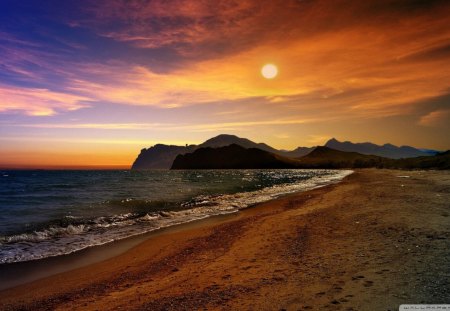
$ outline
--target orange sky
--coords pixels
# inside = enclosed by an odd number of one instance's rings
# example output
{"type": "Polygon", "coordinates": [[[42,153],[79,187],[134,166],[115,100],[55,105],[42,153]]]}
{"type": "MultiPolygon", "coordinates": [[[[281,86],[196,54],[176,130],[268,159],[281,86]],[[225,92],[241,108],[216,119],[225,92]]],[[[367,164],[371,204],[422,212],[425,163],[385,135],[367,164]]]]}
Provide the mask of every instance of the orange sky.
{"type": "Polygon", "coordinates": [[[0,77],[0,166],[51,166],[130,165],[141,149],[159,142],[171,144],[199,143],[217,134],[230,133],[285,149],[322,144],[331,137],[358,142],[367,141],[445,150],[450,148],[450,27],[448,21],[450,6],[446,1],[408,1],[404,0],[352,1],[295,0],[289,1],[146,1],[69,1],[65,4],[49,6],[2,4],[0,9],[8,15],[0,25],[0,64],[4,70],[0,77]],[[264,79],[259,72],[265,63],[274,63],[279,69],[278,77],[270,80],[264,79]],[[29,20],[14,18],[31,12],[35,18],[29,20]]]}

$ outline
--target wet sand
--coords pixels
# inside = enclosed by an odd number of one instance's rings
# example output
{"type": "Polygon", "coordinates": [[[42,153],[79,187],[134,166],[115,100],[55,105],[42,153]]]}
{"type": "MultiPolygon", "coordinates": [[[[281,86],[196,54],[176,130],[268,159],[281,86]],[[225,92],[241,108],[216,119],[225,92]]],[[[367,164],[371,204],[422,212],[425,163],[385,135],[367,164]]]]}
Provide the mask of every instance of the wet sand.
{"type": "Polygon", "coordinates": [[[234,216],[154,236],[124,253],[109,259],[0,292],[0,308],[5,310],[258,310],[397,310],[401,303],[450,303],[450,171],[418,171],[361,170],[348,177],[339,184],[288,196],[243,211],[234,216]]]}

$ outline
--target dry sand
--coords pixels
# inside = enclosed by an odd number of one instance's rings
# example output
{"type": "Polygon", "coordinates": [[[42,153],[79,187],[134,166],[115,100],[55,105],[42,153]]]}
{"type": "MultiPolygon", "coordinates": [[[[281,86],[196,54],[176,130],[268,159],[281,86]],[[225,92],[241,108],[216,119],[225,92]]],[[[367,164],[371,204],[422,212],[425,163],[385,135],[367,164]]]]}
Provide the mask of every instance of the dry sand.
{"type": "Polygon", "coordinates": [[[303,193],[292,195],[263,204],[215,222],[169,234],[162,234],[152,238],[124,253],[108,260],[0,292],[0,309],[13,310],[299,310],[397,310],[401,303],[450,303],[450,244],[450,171],[413,171],[361,170],[346,178],[342,183],[303,193]]]}

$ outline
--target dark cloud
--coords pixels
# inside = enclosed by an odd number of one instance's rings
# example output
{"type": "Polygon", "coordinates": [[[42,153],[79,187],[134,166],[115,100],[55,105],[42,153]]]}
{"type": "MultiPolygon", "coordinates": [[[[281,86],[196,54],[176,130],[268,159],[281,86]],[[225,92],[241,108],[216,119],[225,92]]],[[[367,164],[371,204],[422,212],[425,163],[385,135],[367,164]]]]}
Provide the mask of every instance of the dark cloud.
{"type": "Polygon", "coordinates": [[[450,59],[450,41],[447,41],[436,45],[429,48],[426,48],[417,52],[412,53],[402,58],[405,61],[432,61],[450,59]]]}
{"type": "MultiPolygon", "coordinates": [[[[411,105],[415,107],[415,113],[418,115],[422,115],[433,111],[440,110],[450,110],[450,89],[448,89],[444,94],[424,99],[411,103],[411,105]]],[[[449,122],[450,124],[450,120],[448,120],[449,122]]]]}
{"type": "MultiPolygon", "coordinates": [[[[402,40],[415,40],[414,34],[409,37],[401,37],[405,33],[411,32],[431,36],[438,33],[437,27],[442,27],[442,21],[446,19],[450,5],[444,1],[394,0],[369,1],[331,0],[302,1],[294,0],[262,0],[232,1],[226,0],[208,1],[204,0],[136,1],[111,0],[86,3],[86,12],[89,18],[80,19],[78,23],[102,36],[139,48],[151,51],[158,49],[175,52],[179,57],[173,59],[174,63],[192,60],[218,58],[250,49],[258,45],[271,44],[282,44],[296,40],[304,40],[330,33],[352,30],[359,28],[370,36],[380,36],[379,32],[391,35],[393,40],[400,44],[402,40]],[[425,22],[429,27],[422,29],[425,22]],[[441,21],[435,28],[436,20],[441,21]]],[[[163,57],[164,53],[154,53],[154,58],[163,57]]]]}
{"type": "Polygon", "coordinates": [[[387,10],[401,13],[405,14],[418,13],[423,13],[428,10],[432,10],[448,4],[448,1],[444,0],[395,0],[391,1],[377,1],[373,2],[375,7],[378,2],[378,7],[383,10],[387,10]]]}

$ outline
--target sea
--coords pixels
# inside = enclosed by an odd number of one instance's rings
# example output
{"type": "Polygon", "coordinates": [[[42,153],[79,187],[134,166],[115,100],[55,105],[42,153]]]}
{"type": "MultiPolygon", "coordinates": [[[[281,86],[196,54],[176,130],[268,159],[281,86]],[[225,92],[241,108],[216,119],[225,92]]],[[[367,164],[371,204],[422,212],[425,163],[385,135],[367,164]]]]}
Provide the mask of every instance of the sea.
{"type": "Polygon", "coordinates": [[[29,261],[71,253],[164,228],[222,214],[234,213],[262,202],[295,192],[308,190],[338,182],[353,171],[347,170],[264,170],[159,170],[141,171],[119,170],[0,170],[0,264],[29,261]]]}

